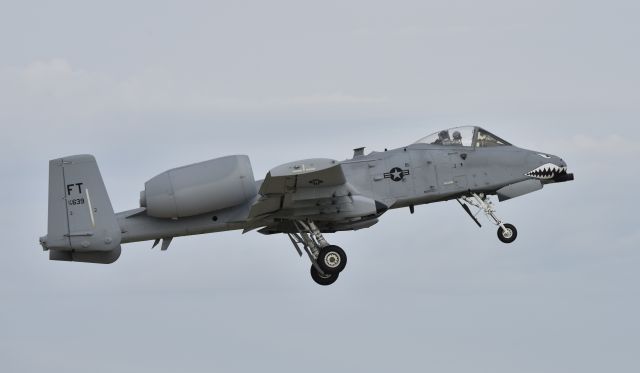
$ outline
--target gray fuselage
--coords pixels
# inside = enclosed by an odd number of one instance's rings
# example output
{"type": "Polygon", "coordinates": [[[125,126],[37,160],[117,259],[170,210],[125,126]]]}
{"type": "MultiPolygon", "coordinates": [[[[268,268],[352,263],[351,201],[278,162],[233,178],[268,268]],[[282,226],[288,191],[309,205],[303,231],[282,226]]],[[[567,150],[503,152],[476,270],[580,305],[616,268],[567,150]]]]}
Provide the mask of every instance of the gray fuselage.
{"type": "MultiPolygon", "coordinates": [[[[528,172],[546,164],[552,164],[565,169],[567,164],[559,157],[511,146],[481,147],[453,145],[413,144],[407,147],[357,156],[339,163],[353,194],[368,198],[383,206],[373,219],[356,221],[342,217],[340,213],[326,215],[325,221],[318,217],[314,218],[323,231],[351,230],[369,227],[377,222],[377,218],[387,210],[450,200],[471,193],[494,194],[503,187],[534,179],[528,172]],[[323,227],[323,223],[329,223],[332,228],[323,227]]],[[[116,214],[122,230],[122,243],[143,241],[224,231],[245,229],[251,208],[259,196],[242,205],[193,217],[177,219],[164,219],[149,217],[142,208],[116,214]]],[[[542,185],[554,180],[541,180],[542,185]]],[[[278,233],[277,227],[268,233],[278,233]]],[[[263,181],[258,181],[258,190],[263,181]]]]}

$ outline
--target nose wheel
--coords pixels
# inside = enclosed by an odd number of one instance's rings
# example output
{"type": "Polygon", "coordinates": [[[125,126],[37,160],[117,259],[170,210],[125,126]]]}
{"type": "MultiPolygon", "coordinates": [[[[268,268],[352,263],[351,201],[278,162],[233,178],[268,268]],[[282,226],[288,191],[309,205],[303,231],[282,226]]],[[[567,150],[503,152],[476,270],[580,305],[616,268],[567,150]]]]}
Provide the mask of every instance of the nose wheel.
{"type": "Polygon", "coordinates": [[[517,239],[517,235],[518,233],[516,227],[511,224],[503,224],[503,226],[500,226],[498,230],[498,237],[500,241],[506,244],[508,244],[512,243],[517,239]]]}
{"type": "Polygon", "coordinates": [[[500,241],[506,244],[514,243],[517,240],[518,232],[515,226],[511,224],[505,223],[495,215],[496,211],[490,199],[483,194],[472,193],[471,197],[465,196],[457,200],[479,227],[482,227],[477,217],[479,213],[483,211],[489,220],[499,227],[497,234],[500,241]],[[476,207],[478,210],[474,215],[470,210],[469,205],[476,207]]]}

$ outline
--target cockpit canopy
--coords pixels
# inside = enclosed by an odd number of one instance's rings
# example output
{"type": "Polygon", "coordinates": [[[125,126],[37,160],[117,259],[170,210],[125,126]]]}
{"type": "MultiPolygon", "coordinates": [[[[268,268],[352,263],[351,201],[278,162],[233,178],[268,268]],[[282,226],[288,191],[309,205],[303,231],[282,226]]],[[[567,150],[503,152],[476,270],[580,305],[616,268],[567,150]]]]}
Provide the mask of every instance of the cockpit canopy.
{"type": "Polygon", "coordinates": [[[510,143],[502,139],[479,127],[467,126],[463,127],[458,127],[440,131],[423,138],[414,144],[424,144],[448,146],[481,147],[490,147],[510,145],[510,143]]]}

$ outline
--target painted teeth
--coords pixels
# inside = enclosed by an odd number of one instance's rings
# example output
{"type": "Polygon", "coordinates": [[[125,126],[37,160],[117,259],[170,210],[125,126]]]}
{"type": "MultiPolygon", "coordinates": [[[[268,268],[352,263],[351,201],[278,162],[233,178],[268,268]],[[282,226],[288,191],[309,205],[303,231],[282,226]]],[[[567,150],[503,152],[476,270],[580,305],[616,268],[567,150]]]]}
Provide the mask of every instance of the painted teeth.
{"type": "Polygon", "coordinates": [[[545,180],[552,179],[556,176],[564,174],[568,171],[566,167],[560,167],[554,164],[548,163],[541,166],[525,174],[527,176],[545,180]]]}

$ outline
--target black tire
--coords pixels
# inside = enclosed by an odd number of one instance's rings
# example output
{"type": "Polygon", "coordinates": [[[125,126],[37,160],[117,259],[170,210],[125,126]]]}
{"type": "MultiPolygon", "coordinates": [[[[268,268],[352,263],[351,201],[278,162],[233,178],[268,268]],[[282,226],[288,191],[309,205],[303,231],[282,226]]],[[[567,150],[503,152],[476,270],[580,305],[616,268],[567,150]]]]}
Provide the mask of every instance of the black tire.
{"type": "Polygon", "coordinates": [[[515,226],[511,224],[504,224],[504,225],[507,230],[508,231],[504,231],[502,227],[499,227],[498,232],[498,237],[500,241],[506,244],[509,244],[514,242],[517,238],[518,234],[517,230],[515,226]]]}
{"type": "Polygon", "coordinates": [[[315,266],[311,265],[311,276],[314,281],[319,285],[324,286],[328,286],[332,285],[338,280],[339,276],[339,274],[333,274],[321,275],[318,271],[315,266]]]}
{"type": "Polygon", "coordinates": [[[332,245],[321,248],[317,262],[320,267],[324,273],[329,274],[338,274],[342,272],[346,268],[347,262],[347,256],[343,249],[337,246],[332,245]]]}

